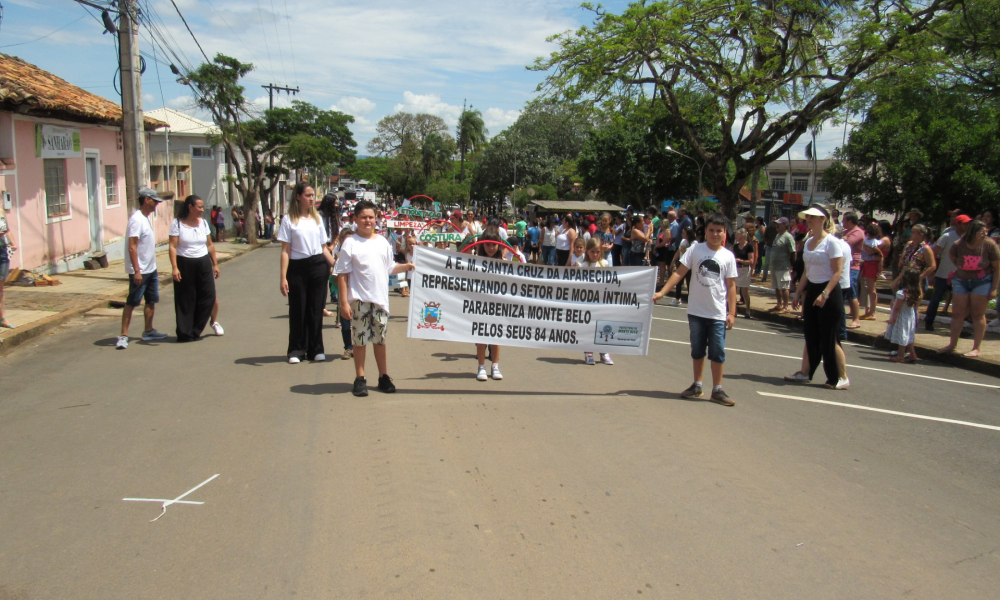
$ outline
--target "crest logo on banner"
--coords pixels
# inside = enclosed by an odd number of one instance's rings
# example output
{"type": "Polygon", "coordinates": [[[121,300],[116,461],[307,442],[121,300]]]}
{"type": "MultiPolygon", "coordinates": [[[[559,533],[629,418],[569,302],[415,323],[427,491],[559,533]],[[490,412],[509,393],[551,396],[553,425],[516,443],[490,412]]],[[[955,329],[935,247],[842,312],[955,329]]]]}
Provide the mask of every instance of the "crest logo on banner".
{"type": "Polygon", "coordinates": [[[442,315],[439,303],[433,302],[425,302],[424,308],[420,311],[420,322],[417,326],[418,329],[433,329],[443,331],[446,330],[441,323],[442,319],[442,315]]]}

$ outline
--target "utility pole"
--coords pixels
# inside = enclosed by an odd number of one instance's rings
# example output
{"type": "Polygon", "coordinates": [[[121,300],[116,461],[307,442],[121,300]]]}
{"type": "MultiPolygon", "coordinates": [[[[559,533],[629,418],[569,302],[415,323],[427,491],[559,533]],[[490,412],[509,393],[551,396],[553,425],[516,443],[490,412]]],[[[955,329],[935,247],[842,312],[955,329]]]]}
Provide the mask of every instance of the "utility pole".
{"type": "Polygon", "coordinates": [[[119,15],[120,81],[121,85],[123,118],[122,127],[126,183],[126,195],[130,201],[137,201],[139,189],[149,182],[148,167],[144,159],[145,155],[144,124],[142,104],[139,39],[135,0],[119,0],[119,15]]]}
{"type": "MultiPolygon", "coordinates": [[[[262,85],[262,88],[267,89],[269,94],[269,110],[274,109],[274,103],[273,99],[275,91],[281,92],[282,91],[295,96],[300,91],[298,87],[292,88],[280,86],[276,86],[272,83],[267,85],[262,85]]],[[[273,187],[268,198],[268,208],[278,213],[280,212],[274,204],[273,193],[273,187]]],[[[273,166],[273,152],[269,157],[269,166],[273,166]]]]}

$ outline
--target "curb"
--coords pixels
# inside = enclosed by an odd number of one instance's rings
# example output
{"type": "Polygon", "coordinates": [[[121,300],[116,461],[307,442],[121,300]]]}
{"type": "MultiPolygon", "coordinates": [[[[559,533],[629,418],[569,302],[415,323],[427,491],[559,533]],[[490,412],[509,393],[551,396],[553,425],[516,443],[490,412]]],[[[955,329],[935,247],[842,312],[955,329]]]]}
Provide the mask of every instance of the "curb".
{"type": "MultiPolygon", "coordinates": [[[[87,305],[63,311],[30,324],[22,328],[15,329],[13,334],[0,341],[0,358],[14,348],[46,333],[58,327],[64,323],[97,308],[107,307],[111,301],[120,301],[119,296],[106,296],[87,305]]],[[[259,243],[254,247],[249,246],[244,250],[231,254],[217,261],[220,265],[260,248],[267,246],[270,242],[265,243],[259,243]]],[[[160,277],[161,282],[173,279],[170,273],[160,277]]]]}
{"type": "MultiPolygon", "coordinates": [[[[1000,369],[1000,365],[973,358],[968,358],[960,354],[954,353],[942,355],[936,353],[936,349],[927,348],[919,345],[915,347],[917,357],[923,360],[930,360],[954,366],[963,369],[995,377],[1000,369]]],[[[848,330],[848,341],[877,348],[894,349],[895,345],[891,343],[883,337],[861,332],[854,330],[848,330]]],[[[751,308],[751,313],[754,320],[778,323],[801,330],[805,329],[799,320],[751,308]]]]}

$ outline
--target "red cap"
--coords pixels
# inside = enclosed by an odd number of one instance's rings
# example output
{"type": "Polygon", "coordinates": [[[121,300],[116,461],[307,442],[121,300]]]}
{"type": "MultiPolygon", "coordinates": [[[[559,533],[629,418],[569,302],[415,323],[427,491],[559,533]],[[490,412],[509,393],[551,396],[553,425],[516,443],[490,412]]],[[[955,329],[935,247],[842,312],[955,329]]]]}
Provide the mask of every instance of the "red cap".
{"type": "Polygon", "coordinates": [[[972,221],[972,218],[967,215],[963,214],[956,216],[955,219],[956,223],[966,224],[972,221]]]}

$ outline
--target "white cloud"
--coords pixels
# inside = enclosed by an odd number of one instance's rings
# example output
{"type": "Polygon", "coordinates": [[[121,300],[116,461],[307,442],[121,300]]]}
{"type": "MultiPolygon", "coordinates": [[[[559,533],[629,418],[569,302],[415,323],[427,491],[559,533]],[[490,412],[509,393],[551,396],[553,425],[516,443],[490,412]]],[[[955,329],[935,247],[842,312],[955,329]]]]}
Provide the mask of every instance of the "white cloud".
{"type": "Polygon", "coordinates": [[[483,112],[483,117],[484,123],[489,132],[491,137],[499,133],[514,123],[520,116],[521,110],[505,110],[497,108],[490,108],[483,112]]]}
{"type": "Polygon", "coordinates": [[[183,95],[166,101],[166,107],[180,111],[190,111],[196,109],[194,100],[191,96],[183,95]]]}
{"type": "Polygon", "coordinates": [[[357,119],[369,114],[376,108],[376,104],[367,98],[352,96],[343,96],[338,103],[331,106],[331,110],[338,111],[354,116],[357,119]]]}
{"type": "Polygon", "coordinates": [[[393,112],[424,113],[438,116],[445,120],[449,127],[455,127],[463,107],[442,102],[439,95],[432,94],[422,95],[413,93],[409,91],[403,91],[403,102],[395,105],[393,112]]]}

